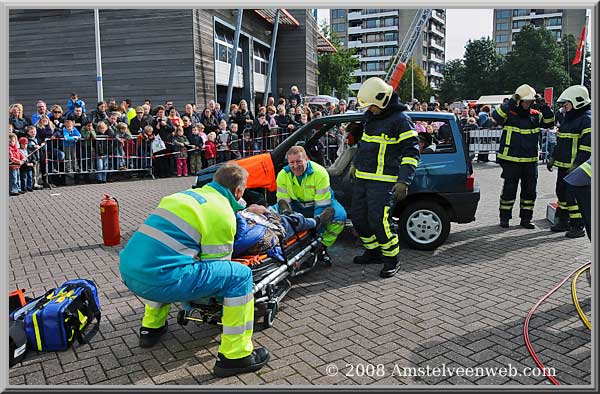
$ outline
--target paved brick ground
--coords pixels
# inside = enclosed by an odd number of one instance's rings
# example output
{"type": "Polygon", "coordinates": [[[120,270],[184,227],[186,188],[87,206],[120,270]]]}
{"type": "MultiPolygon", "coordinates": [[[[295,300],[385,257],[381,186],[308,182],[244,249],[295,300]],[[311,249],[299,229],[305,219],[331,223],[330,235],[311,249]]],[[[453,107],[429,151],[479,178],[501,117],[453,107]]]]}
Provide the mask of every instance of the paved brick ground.
{"type": "MultiPolygon", "coordinates": [[[[447,243],[434,252],[402,250],[403,268],[393,279],[379,279],[378,268],[352,265],[350,257],[360,252],[349,231],[344,233],[341,240],[331,249],[333,268],[321,268],[295,280],[293,289],[284,300],[273,329],[254,332],[255,344],[269,347],[273,359],[260,373],[215,380],[211,373],[221,331],[215,326],[194,325],[180,326],[175,321],[176,309],[172,310],[168,335],[152,350],[137,347],[137,334],[143,310],[142,303],[121,284],[118,269],[118,247],[103,247],[98,204],[104,191],[118,198],[121,208],[121,230],[125,243],[163,196],[192,185],[192,177],[64,187],[10,198],[10,287],[24,287],[34,296],[75,277],[90,278],[98,283],[103,311],[101,330],[92,343],[62,352],[39,353],[29,352],[24,362],[10,369],[10,385],[100,384],[273,385],[506,384],[547,384],[541,377],[458,376],[398,376],[393,367],[509,367],[536,367],[525,348],[522,335],[523,319],[533,304],[565,275],[589,259],[592,251],[587,238],[572,240],[550,232],[545,216],[546,203],[554,199],[554,173],[550,174],[541,166],[535,215],[537,230],[526,230],[517,226],[504,230],[497,225],[497,203],[501,184],[497,164],[477,164],[475,168],[482,194],[475,223],[453,226],[447,243]],[[349,364],[384,364],[386,376],[350,376],[349,364]],[[335,376],[326,375],[333,364],[341,371],[335,376]]],[[[567,285],[543,304],[531,322],[531,340],[545,365],[556,368],[558,380],[565,384],[590,384],[590,333],[578,318],[567,285]]],[[[584,278],[577,288],[584,310],[590,314],[590,290],[584,278]]]]}

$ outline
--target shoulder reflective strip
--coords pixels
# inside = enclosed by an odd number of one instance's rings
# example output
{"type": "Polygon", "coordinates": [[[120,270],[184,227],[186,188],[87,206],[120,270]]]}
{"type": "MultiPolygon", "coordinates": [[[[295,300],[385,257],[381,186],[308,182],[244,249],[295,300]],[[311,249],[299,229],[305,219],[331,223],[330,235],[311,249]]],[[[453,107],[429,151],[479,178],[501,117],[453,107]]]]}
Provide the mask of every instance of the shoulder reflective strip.
{"type": "Polygon", "coordinates": [[[186,190],[179,193],[180,194],[184,194],[193,197],[199,204],[203,204],[207,202],[207,201],[204,197],[199,194],[195,192],[190,190],[186,190]]]}
{"type": "Polygon", "coordinates": [[[201,234],[197,230],[184,220],[179,217],[173,213],[163,208],[157,208],[154,212],[154,214],[170,222],[179,229],[186,234],[197,243],[199,244],[201,240],[201,234]]]}
{"type": "Polygon", "coordinates": [[[323,200],[319,200],[315,201],[315,206],[326,206],[331,204],[331,199],[325,199],[323,200]]]}
{"type": "Polygon", "coordinates": [[[216,254],[231,253],[233,250],[233,244],[210,245],[208,245],[202,244],[201,247],[202,253],[211,254],[216,254]]]}
{"type": "Polygon", "coordinates": [[[37,318],[37,315],[40,310],[38,310],[33,313],[32,318],[34,326],[35,335],[36,339],[37,350],[42,351],[41,335],[37,318]]]}
{"type": "Polygon", "coordinates": [[[588,162],[586,162],[582,164],[581,167],[585,173],[591,177],[592,175],[592,168],[590,163],[588,162]]]}
{"type": "Polygon", "coordinates": [[[175,251],[180,254],[187,255],[193,258],[197,257],[198,253],[196,250],[189,248],[165,233],[153,227],[149,226],[143,223],[138,231],[160,242],[169,247],[175,251]]]}
{"type": "Polygon", "coordinates": [[[230,327],[232,326],[227,326],[223,325],[223,334],[226,335],[240,335],[244,333],[245,331],[254,329],[253,328],[254,323],[253,320],[246,322],[245,325],[230,327]]]}
{"type": "Polygon", "coordinates": [[[580,145],[578,149],[582,151],[588,152],[592,153],[590,152],[592,151],[590,146],[582,145],[580,145]]]}
{"type": "Polygon", "coordinates": [[[224,298],[223,301],[223,306],[239,306],[244,305],[251,301],[254,297],[255,296],[251,293],[246,295],[237,297],[224,298]]]}
{"type": "Polygon", "coordinates": [[[330,191],[330,187],[325,187],[327,188],[317,189],[315,190],[315,194],[324,194],[330,191]]]}
{"type": "Polygon", "coordinates": [[[412,165],[416,167],[418,166],[418,160],[414,158],[408,157],[404,157],[402,160],[401,165],[408,164],[412,165]]]}
{"type": "Polygon", "coordinates": [[[281,187],[282,186],[277,186],[277,192],[279,193],[283,193],[287,194],[288,192],[287,188],[281,187]]]}
{"type": "Polygon", "coordinates": [[[384,181],[389,182],[396,182],[398,178],[397,176],[385,175],[380,175],[356,170],[355,174],[357,178],[372,180],[384,181]]]}
{"type": "Polygon", "coordinates": [[[585,135],[586,134],[591,133],[591,128],[586,128],[581,131],[581,136],[585,135]]]}
{"type": "Polygon", "coordinates": [[[500,106],[496,109],[497,114],[501,116],[502,118],[506,119],[507,117],[506,113],[502,110],[500,106]]]}
{"type": "Polygon", "coordinates": [[[579,134],[569,133],[558,132],[557,135],[558,138],[570,138],[574,139],[575,138],[579,138],[580,136],[579,134]]]}

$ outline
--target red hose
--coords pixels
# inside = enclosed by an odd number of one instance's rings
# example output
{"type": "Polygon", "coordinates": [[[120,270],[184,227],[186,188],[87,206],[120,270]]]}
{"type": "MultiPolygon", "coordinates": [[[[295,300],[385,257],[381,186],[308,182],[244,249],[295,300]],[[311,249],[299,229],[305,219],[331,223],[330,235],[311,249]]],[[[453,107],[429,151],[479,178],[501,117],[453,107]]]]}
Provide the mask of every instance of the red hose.
{"type": "Polygon", "coordinates": [[[554,377],[546,374],[545,366],[539,359],[533,348],[529,338],[529,322],[533,314],[540,304],[548,298],[554,293],[566,282],[578,271],[588,264],[587,263],[573,271],[566,277],[557,285],[545,295],[532,307],[525,319],[523,330],[524,340],[528,350],[531,356],[538,367],[538,368],[544,372],[544,376],[548,378],[554,385],[560,385],[559,381],[554,377]]]}

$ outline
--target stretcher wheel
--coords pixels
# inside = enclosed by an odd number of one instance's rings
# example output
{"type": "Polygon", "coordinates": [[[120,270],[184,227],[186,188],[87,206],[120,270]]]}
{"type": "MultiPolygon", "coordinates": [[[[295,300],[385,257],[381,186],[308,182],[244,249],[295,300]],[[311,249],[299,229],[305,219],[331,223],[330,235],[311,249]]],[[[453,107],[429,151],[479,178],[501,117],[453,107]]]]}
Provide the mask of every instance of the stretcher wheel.
{"type": "Polygon", "coordinates": [[[177,315],[177,323],[184,326],[188,324],[188,321],[186,317],[186,313],[184,310],[180,310],[177,315]]]}
{"type": "Polygon", "coordinates": [[[263,321],[263,328],[268,328],[272,327],[276,316],[278,312],[278,303],[274,303],[272,307],[268,308],[267,308],[263,321]]]}

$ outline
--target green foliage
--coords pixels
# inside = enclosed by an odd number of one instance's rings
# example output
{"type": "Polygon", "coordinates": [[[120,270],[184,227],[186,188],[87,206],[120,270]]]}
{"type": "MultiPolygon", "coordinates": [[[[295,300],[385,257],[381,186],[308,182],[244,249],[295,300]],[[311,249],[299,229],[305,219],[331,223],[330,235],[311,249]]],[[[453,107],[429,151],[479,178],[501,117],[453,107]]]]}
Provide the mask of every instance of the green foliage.
{"type": "Polygon", "coordinates": [[[499,72],[501,61],[501,56],[497,54],[495,47],[495,42],[489,38],[482,38],[478,40],[469,40],[465,47],[465,53],[463,62],[464,66],[464,74],[465,78],[462,82],[463,94],[465,99],[476,99],[482,95],[492,94],[497,90],[499,72]]]}
{"type": "Polygon", "coordinates": [[[441,85],[439,93],[440,97],[440,102],[446,102],[450,103],[465,98],[463,83],[466,78],[465,71],[465,67],[462,59],[455,59],[446,63],[444,71],[444,78],[441,85]]]}
{"type": "Polygon", "coordinates": [[[547,87],[553,87],[555,92],[562,92],[570,83],[564,62],[563,51],[550,31],[543,27],[537,28],[531,25],[526,25],[514,36],[515,42],[511,52],[506,57],[505,69],[510,71],[505,74],[504,84],[509,90],[513,91],[522,84],[526,83],[533,87],[536,91],[541,92],[547,87]]]}
{"type": "Polygon", "coordinates": [[[332,95],[334,89],[340,97],[348,97],[349,90],[347,86],[354,82],[354,77],[350,74],[361,66],[358,59],[354,57],[355,53],[355,49],[347,49],[341,48],[340,41],[337,35],[331,33],[327,25],[324,24],[321,28],[324,34],[337,50],[337,52],[320,54],[318,60],[318,76],[319,94],[332,95]]]}
{"type": "MultiPolygon", "coordinates": [[[[561,42],[563,57],[563,67],[567,70],[569,77],[569,85],[581,84],[581,73],[583,65],[583,60],[579,63],[575,65],[571,65],[576,52],[579,39],[570,34],[566,36],[563,36],[561,42]]],[[[589,48],[586,48],[585,61],[585,71],[584,84],[590,91],[591,95],[591,58],[589,48]]],[[[557,96],[562,92],[555,92],[557,96]]]]}
{"type": "Polygon", "coordinates": [[[412,74],[414,68],[414,98],[416,98],[420,101],[429,101],[429,98],[432,94],[432,89],[427,83],[425,73],[422,67],[417,64],[412,59],[408,62],[407,67],[398,87],[397,92],[402,102],[410,102],[412,99],[412,74]]]}

